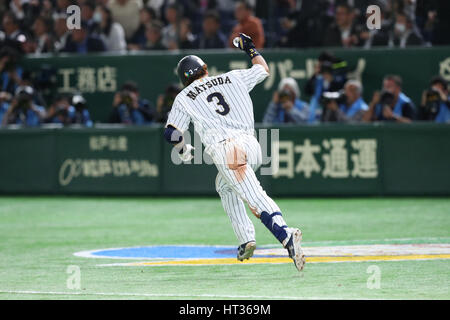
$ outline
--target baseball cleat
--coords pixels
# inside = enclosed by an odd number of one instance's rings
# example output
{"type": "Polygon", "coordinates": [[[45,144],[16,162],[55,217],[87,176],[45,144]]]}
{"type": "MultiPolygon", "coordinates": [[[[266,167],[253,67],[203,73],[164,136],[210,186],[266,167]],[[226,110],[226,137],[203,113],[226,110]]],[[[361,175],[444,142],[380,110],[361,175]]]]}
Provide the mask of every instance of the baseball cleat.
{"type": "Polygon", "coordinates": [[[256,242],[254,241],[250,241],[243,244],[238,247],[237,260],[242,261],[246,259],[248,259],[253,256],[254,251],[256,247],[256,242]]]}
{"type": "Polygon", "coordinates": [[[305,256],[301,248],[300,244],[302,240],[302,232],[298,229],[291,229],[291,237],[286,246],[290,258],[293,259],[296,268],[300,271],[304,268],[305,262],[305,256]]]}

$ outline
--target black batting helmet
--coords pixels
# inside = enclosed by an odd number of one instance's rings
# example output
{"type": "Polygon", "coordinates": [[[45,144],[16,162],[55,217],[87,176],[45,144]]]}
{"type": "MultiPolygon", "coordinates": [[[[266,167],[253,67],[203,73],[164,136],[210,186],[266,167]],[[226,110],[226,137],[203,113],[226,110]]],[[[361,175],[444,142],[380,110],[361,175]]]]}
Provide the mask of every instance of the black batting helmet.
{"type": "Polygon", "coordinates": [[[201,74],[204,70],[204,66],[206,66],[202,59],[197,56],[193,55],[189,55],[182,58],[179,62],[177,66],[177,73],[181,82],[182,82],[184,86],[188,85],[191,79],[197,75],[201,74]]]}

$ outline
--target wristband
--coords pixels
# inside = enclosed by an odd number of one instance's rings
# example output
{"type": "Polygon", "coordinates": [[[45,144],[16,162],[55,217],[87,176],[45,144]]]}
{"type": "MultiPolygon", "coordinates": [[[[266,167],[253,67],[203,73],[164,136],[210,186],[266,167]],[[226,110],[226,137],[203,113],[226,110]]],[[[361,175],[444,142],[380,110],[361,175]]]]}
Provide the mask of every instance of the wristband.
{"type": "Polygon", "coordinates": [[[250,58],[250,59],[254,59],[253,58],[258,56],[261,54],[256,50],[257,49],[253,46],[249,48],[245,51],[250,58]]]}

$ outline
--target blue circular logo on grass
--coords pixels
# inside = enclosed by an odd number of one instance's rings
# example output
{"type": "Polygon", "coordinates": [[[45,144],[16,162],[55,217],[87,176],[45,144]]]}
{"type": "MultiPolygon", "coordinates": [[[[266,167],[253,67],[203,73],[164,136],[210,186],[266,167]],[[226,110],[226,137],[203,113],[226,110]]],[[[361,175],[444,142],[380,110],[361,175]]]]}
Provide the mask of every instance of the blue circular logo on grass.
{"type": "MultiPolygon", "coordinates": [[[[98,266],[151,266],[184,265],[207,265],[230,264],[243,263],[237,260],[237,247],[233,246],[213,246],[191,245],[160,245],[158,246],[146,246],[122,248],[115,248],[76,252],[74,256],[94,258],[119,259],[138,260],[144,260],[144,262],[134,262],[122,263],[102,264],[98,266]]],[[[273,259],[279,257],[282,259],[286,259],[285,255],[267,254],[262,252],[260,253],[255,252],[253,257],[250,263],[267,263],[269,258],[271,263],[276,261],[273,259]]],[[[249,259],[244,262],[249,264],[249,259]]]]}
{"type": "Polygon", "coordinates": [[[123,248],[117,248],[86,251],[79,252],[74,255],[78,256],[96,258],[127,259],[193,259],[202,258],[210,259],[217,258],[229,258],[236,257],[237,249],[236,247],[226,246],[207,246],[185,245],[162,245],[160,246],[147,246],[123,248]]]}
{"type": "MultiPolygon", "coordinates": [[[[261,246],[256,249],[250,260],[240,261],[236,260],[237,246],[213,246],[191,245],[158,245],[156,246],[147,246],[101,249],[77,252],[73,255],[81,257],[131,260],[135,262],[101,264],[97,266],[163,266],[182,265],[186,266],[201,265],[257,264],[264,263],[292,263],[292,260],[288,257],[287,250],[279,246],[261,246]]],[[[371,244],[319,246],[302,247],[308,263],[356,262],[369,261],[386,261],[444,259],[450,259],[450,244],[445,243],[425,244],[371,244]]]]}

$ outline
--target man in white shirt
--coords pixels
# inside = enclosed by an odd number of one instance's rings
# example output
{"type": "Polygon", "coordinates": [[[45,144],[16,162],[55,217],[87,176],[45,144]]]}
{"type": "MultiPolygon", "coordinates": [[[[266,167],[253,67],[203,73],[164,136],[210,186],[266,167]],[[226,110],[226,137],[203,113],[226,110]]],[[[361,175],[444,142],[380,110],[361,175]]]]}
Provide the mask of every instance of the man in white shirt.
{"type": "Polygon", "coordinates": [[[140,11],[143,6],[142,0],[111,0],[108,5],[112,12],[113,20],[121,24],[125,32],[126,39],[130,39],[139,26],[139,15],[140,11]]]}

